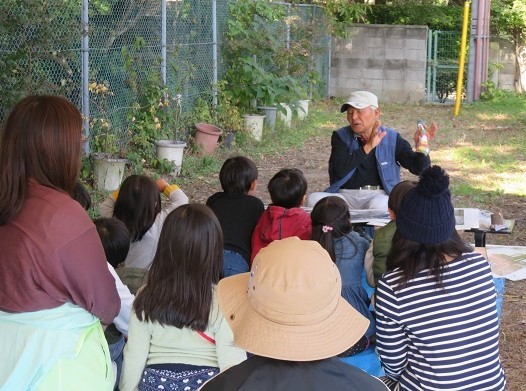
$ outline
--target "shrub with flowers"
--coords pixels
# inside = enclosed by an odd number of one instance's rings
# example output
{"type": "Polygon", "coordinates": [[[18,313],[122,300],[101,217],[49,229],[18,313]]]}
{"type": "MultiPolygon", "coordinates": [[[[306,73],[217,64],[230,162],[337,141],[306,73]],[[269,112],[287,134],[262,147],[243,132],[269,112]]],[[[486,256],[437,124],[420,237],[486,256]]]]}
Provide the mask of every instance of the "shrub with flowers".
{"type": "Polygon", "coordinates": [[[155,152],[155,141],[166,139],[178,139],[178,127],[181,114],[181,95],[171,96],[168,90],[162,83],[159,76],[152,73],[146,81],[142,84],[138,90],[138,100],[132,104],[132,109],[129,115],[129,119],[131,124],[131,146],[134,152],[141,158],[151,162],[156,161],[155,152]]]}
{"type": "Polygon", "coordinates": [[[107,109],[107,104],[108,98],[114,94],[105,83],[98,83],[94,81],[90,83],[88,87],[91,98],[92,108],[94,115],[90,116],[89,120],[90,134],[89,132],[90,150],[94,153],[105,153],[115,155],[120,152],[120,148],[118,135],[116,131],[112,126],[107,109]]]}

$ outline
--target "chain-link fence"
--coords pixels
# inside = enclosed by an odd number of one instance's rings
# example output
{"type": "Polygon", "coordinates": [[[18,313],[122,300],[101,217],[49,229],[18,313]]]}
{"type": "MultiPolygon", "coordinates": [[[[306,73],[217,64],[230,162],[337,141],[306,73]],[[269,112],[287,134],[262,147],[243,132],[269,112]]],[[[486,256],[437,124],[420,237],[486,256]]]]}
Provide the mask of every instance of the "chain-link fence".
{"type": "MultiPolygon", "coordinates": [[[[133,137],[134,113],[139,105],[158,99],[159,88],[166,88],[172,96],[180,94],[183,112],[191,110],[198,97],[212,103],[214,95],[214,85],[226,70],[229,61],[222,56],[229,14],[227,1],[202,0],[167,0],[165,11],[161,0],[72,0],[68,1],[38,0],[2,0],[0,7],[0,121],[13,105],[24,95],[40,93],[64,95],[79,107],[86,117],[86,129],[93,134],[103,128],[111,134],[121,150],[133,137]],[[89,23],[82,28],[82,7],[87,4],[89,23]],[[83,56],[88,59],[87,68],[83,68],[83,56]],[[82,43],[83,34],[87,32],[88,42],[82,43]]],[[[327,96],[329,53],[329,38],[325,34],[316,45],[317,49],[313,54],[312,72],[317,75],[311,86],[318,96],[327,96]]],[[[287,7],[290,15],[316,22],[309,25],[316,26],[325,25],[323,9],[316,6],[292,6],[288,3],[275,6],[287,7]]],[[[288,45],[301,38],[289,30],[290,34],[283,38],[288,45]]],[[[97,140],[91,140],[99,151],[105,149],[105,145],[96,145],[97,140]]]]}

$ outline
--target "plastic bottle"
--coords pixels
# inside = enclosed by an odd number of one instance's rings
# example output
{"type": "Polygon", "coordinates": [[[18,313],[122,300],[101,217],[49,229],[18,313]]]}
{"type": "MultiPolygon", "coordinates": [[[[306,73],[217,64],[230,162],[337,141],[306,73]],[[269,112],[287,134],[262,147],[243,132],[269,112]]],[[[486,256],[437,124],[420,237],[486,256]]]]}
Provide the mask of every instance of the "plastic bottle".
{"type": "Polygon", "coordinates": [[[429,154],[429,146],[427,134],[424,121],[420,119],[417,121],[417,125],[420,133],[419,134],[419,141],[417,149],[417,151],[422,153],[429,154]]]}

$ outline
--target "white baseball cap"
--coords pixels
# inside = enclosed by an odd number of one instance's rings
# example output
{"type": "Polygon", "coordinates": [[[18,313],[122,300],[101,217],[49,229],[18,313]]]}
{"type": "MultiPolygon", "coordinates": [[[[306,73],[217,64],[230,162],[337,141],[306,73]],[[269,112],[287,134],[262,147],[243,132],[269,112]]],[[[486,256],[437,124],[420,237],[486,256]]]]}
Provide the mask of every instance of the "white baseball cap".
{"type": "Polygon", "coordinates": [[[346,112],[349,106],[351,106],[358,109],[362,109],[371,106],[378,109],[378,100],[377,96],[370,92],[366,91],[357,91],[352,93],[351,93],[347,100],[341,107],[341,113],[346,112]]]}

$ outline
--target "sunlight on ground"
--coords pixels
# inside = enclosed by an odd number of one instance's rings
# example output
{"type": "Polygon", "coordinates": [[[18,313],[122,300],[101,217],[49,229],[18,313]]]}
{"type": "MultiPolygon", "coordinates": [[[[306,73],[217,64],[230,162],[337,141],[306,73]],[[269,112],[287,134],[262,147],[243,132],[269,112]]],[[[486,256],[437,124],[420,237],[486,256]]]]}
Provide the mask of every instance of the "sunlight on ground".
{"type": "MultiPolygon", "coordinates": [[[[447,170],[451,178],[453,184],[458,186],[468,183],[472,187],[481,191],[493,192],[498,191],[507,194],[526,195],[526,161],[516,161],[508,164],[513,164],[513,169],[502,171],[501,166],[505,166],[509,163],[503,163],[498,155],[505,154],[509,150],[510,146],[495,147],[493,161],[491,156],[486,156],[486,159],[478,160],[472,155],[467,155],[462,158],[464,145],[462,148],[446,148],[433,152],[433,162],[442,166],[447,170]],[[466,170],[469,170],[469,176],[465,175],[466,170]]],[[[473,151],[478,151],[482,148],[470,145],[473,151]]]]}
{"type": "Polygon", "coordinates": [[[509,120],[511,119],[509,115],[508,114],[504,114],[498,113],[500,114],[494,114],[480,113],[476,115],[480,120],[487,121],[496,120],[498,121],[509,120]]]}

